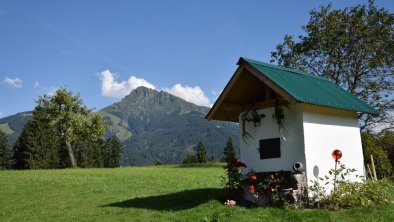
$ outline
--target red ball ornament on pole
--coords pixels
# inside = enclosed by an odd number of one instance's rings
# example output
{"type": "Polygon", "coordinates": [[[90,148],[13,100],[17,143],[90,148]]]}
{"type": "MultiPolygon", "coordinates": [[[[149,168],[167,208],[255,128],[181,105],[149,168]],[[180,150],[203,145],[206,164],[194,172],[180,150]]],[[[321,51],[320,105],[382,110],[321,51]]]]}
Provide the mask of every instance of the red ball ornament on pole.
{"type": "Polygon", "coordinates": [[[342,152],[339,150],[337,149],[332,152],[332,156],[336,162],[342,157],[342,152]]]}
{"type": "Polygon", "coordinates": [[[334,192],[335,194],[336,186],[336,177],[338,172],[337,171],[337,165],[338,161],[342,156],[342,152],[340,150],[336,149],[332,152],[332,157],[334,158],[335,162],[335,172],[334,176],[335,174],[334,179],[334,192]]]}

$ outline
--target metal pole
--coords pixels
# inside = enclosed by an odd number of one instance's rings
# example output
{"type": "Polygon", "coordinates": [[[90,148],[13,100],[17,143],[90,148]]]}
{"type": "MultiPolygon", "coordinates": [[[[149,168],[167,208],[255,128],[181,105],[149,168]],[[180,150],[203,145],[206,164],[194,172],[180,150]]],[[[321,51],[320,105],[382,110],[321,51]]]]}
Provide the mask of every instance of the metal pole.
{"type": "Polygon", "coordinates": [[[337,162],[339,161],[335,160],[335,166],[334,181],[334,189],[333,194],[335,194],[336,187],[336,183],[337,171],[337,162]]]}

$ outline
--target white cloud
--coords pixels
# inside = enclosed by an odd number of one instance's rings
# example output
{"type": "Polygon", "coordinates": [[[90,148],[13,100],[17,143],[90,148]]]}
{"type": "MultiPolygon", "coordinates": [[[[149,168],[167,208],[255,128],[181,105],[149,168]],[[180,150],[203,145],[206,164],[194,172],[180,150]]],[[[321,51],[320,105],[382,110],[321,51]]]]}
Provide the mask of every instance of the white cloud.
{"type": "Polygon", "coordinates": [[[23,81],[20,79],[18,77],[13,79],[8,77],[5,77],[3,82],[11,87],[17,88],[21,88],[22,86],[23,81]]]}
{"type": "Polygon", "coordinates": [[[0,116],[1,118],[3,114],[1,113],[3,112],[0,112],[0,116]]]}
{"type": "Polygon", "coordinates": [[[134,76],[132,76],[126,81],[125,81],[118,83],[115,79],[116,76],[108,70],[104,71],[100,73],[102,95],[107,97],[116,98],[122,98],[127,95],[133,90],[141,86],[148,87],[146,88],[156,89],[154,85],[141,78],[138,78],[134,76]]]}
{"type": "MultiPolygon", "coordinates": [[[[133,90],[141,86],[148,87],[146,88],[157,89],[154,85],[142,78],[138,78],[132,75],[127,81],[119,82],[116,81],[116,74],[112,73],[108,70],[104,70],[99,74],[101,82],[101,92],[103,96],[117,99],[122,98],[127,95],[133,90]]],[[[170,88],[163,88],[163,90],[173,95],[181,98],[189,102],[202,106],[206,106],[211,107],[212,105],[209,99],[201,89],[199,86],[192,87],[188,86],[184,86],[178,83],[170,88]]]]}
{"type": "Polygon", "coordinates": [[[35,80],[34,87],[38,87],[40,84],[37,80],[36,82],[35,80]]]}
{"type": "Polygon", "coordinates": [[[49,88],[44,87],[43,90],[44,90],[46,95],[51,96],[53,96],[55,93],[59,88],[59,87],[52,86],[49,88]]]}
{"type": "Polygon", "coordinates": [[[188,86],[182,86],[180,83],[176,84],[171,88],[164,88],[163,91],[165,91],[171,94],[181,98],[189,102],[202,106],[212,106],[212,105],[209,100],[209,99],[201,89],[199,86],[192,87],[188,86]]]}

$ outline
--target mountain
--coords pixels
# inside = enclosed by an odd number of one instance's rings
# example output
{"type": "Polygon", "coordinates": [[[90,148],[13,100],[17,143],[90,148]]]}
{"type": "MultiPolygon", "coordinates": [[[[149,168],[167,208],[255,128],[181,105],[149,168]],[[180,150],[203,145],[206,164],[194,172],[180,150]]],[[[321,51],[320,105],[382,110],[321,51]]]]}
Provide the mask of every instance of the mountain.
{"type": "MultiPolygon", "coordinates": [[[[203,140],[208,156],[212,155],[217,159],[222,158],[223,150],[229,136],[233,138],[235,145],[239,144],[239,130],[237,124],[224,122],[206,120],[205,115],[209,112],[209,107],[198,106],[165,92],[161,92],[143,87],[139,87],[121,100],[99,111],[108,125],[106,133],[106,137],[116,134],[125,145],[122,157],[122,165],[151,165],[158,161],[165,163],[181,163],[185,155],[193,151],[200,139],[203,140]]],[[[0,119],[0,129],[8,134],[9,143],[13,144],[22,131],[24,126],[32,116],[32,112],[24,112],[0,119]]]]}
{"type": "Polygon", "coordinates": [[[33,112],[29,111],[27,112],[23,112],[10,116],[0,119],[0,130],[1,130],[7,134],[8,144],[13,144],[19,136],[28,120],[32,119],[32,113],[33,112]]]}
{"type": "Polygon", "coordinates": [[[223,150],[229,136],[233,137],[235,144],[239,141],[238,124],[206,120],[205,116],[208,112],[210,108],[195,105],[165,92],[161,92],[143,87],[139,87],[133,91],[119,102],[100,110],[108,125],[107,132],[107,136],[111,134],[116,134],[125,145],[122,160],[123,165],[150,165],[157,161],[165,163],[180,163],[188,153],[193,151],[199,140],[202,139],[209,156],[213,155],[217,159],[221,158],[223,150]]]}

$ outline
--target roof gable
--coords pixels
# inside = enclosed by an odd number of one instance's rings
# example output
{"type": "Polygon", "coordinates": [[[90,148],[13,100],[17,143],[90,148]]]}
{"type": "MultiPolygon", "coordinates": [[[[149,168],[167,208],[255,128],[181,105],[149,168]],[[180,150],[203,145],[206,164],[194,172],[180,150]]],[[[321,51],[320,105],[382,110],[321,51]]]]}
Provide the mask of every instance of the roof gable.
{"type": "MultiPolygon", "coordinates": [[[[358,112],[363,112],[376,115],[380,113],[367,104],[343,89],[326,78],[318,77],[314,75],[299,71],[244,58],[241,57],[238,63],[239,67],[206,117],[209,119],[214,119],[230,121],[236,121],[233,115],[230,119],[226,117],[215,118],[212,114],[220,110],[224,111],[223,103],[228,102],[232,90],[239,88],[234,85],[241,84],[248,87],[241,90],[249,90],[248,85],[239,80],[246,75],[252,74],[261,81],[261,87],[269,87],[283,99],[289,103],[293,104],[298,102],[303,103],[347,110],[358,112]]],[[[239,98],[237,103],[246,107],[239,98]]]]}

